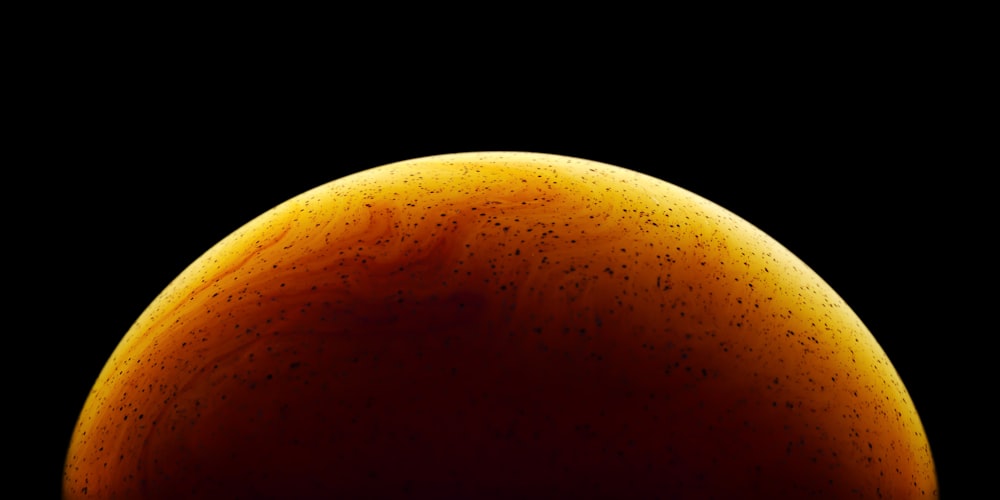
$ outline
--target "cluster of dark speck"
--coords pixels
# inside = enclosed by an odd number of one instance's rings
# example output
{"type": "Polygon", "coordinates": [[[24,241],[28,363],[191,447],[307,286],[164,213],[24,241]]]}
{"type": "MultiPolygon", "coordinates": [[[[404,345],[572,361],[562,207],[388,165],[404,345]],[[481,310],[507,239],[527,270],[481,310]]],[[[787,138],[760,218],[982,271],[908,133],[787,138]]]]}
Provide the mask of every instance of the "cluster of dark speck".
{"type": "MultiPolygon", "coordinates": [[[[117,479],[140,491],[162,470],[185,470],[185,464],[165,464],[152,445],[185,433],[214,433],[203,422],[226,407],[253,425],[279,425],[306,409],[277,405],[259,395],[313,400],[320,417],[354,429],[386,416],[375,411],[389,404],[420,414],[421,382],[449,388],[454,419],[488,405],[521,404],[504,428],[484,428],[486,442],[516,450],[525,439],[543,448],[573,434],[576,452],[593,453],[619,472],[628,462],[642,480],[670,488],[709,487],[711,467],[744,467],[734,475],[758,485],[785,479],[772,469],[781,463],[803,474],[843,481],[843,470],[877,468],[879,480],[856,488],[828,483],[827,490],[867,498],[904,483],[927,484],[926,477],[901,477],[910,474],[933,474],[921,428],[904,389],[870,333],[827,285],[777,243],[735,216],[690,193],[631,172],[558,157],[515,157],[467,156],[389,165],[314,189],[262,215],[212,249],[180,276],[137,322],[105,370],[79,426],[79,455],[70,456],[70,467],[113,468],[128,462],[117,479]],[[357,374],[397,383],[399,401],[336,393],[368,383],[357,374]],[[721,432],[725,446],[675,449],[671,442],[715,441],[721,432]],[[753,467],[747,455],[767,457],[767,465],[753,467]],[[670,475],[686,466],[701,471],[685,477],[670,475]]],[[[400,427],[400,435],[381,435],[375,440],[400,439],[434,448],[427,431],[400,427]]],[[[786,492],[813,493],[814,484],[789,481],[786,492]]],[[[385,482],[386,471],[369,470],[372,483],[385,482]]],[[[592,488],[616,489],[595,479],[592,488]]],[[[419,487],[404,480],[406,492],[419,487]]]]}

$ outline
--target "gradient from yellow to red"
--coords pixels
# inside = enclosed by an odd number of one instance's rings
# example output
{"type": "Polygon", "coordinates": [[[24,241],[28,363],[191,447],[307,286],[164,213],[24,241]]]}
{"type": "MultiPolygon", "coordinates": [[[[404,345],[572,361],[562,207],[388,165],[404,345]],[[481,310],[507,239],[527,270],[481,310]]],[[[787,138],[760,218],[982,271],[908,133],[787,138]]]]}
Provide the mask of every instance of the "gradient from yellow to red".
{"type": "Polygon", "coordinates": [[[744,220],[697,195],[645,175],[582,159],[527,153],[485,152],[421,158],[361,172],[301,194],[250,222],[193,263],[144,312],[113,354],[82,411],[67,458],[64,487],[66,498],[100,497],[367,496],[730,496],[769,498],[786,496],[936,498],[935,470],[923,427],[905,388],[877,341],[835,291],[785,248],[744,220]]]}

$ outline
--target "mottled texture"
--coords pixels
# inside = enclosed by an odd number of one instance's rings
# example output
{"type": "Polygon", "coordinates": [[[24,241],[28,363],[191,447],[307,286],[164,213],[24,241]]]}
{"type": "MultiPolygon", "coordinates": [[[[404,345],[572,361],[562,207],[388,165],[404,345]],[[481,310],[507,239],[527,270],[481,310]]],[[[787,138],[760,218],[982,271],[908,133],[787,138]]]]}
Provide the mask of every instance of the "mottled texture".
{"type": "Polygon", "coordinates": [[[67,458],[64,487],[67,498],[381,497],[392,496],[481,497],[846,498],[933,498],[938,495],[933,462],[921,422],[898,375],[871,333],[836,293],[800,260],[746,221],[695,194],[637,172],[584,160],[543,154],[487,152],[428,157],[379,167],[319,186],[261,215],[213,247],[174,280],[138,319],[109,359],[82,411],[67,458]]]}

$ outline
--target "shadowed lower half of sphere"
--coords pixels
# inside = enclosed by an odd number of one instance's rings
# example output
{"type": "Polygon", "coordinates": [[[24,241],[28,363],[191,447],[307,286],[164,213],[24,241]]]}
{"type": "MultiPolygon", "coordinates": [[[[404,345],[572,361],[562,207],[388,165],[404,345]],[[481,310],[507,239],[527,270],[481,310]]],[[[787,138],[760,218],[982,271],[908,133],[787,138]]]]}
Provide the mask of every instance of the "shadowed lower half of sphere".
{"type": "Polygon", "coordinates": [[[165,289],[127,332],[94,385],[74,431],[65,467],[64,493],[67,498],[390,497],[394,496],[768,498],[936,498],[937,485],[928,442],[907,390],[873,336],[837,294],[801,261],[749,223],[701,197],[660,180],[610,165],[551,154],[487,152],[446,155],[399,162],[352,175],[308,191],[259,216],[206,252],[165,289]]]}

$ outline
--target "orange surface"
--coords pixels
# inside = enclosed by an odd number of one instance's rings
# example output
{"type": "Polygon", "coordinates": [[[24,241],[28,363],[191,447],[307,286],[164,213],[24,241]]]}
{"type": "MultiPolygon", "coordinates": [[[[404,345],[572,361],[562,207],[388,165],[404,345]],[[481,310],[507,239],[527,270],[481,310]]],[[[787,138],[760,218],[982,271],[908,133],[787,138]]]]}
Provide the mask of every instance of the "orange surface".
{"type": "Polygon", "coordinates": [[[172,282],[128,331],[102,371],[81,413],[67,456],[64,480],[65,498],[420,497],[569,497],[773,498],[811,495],[828,498],[937,498],[936,476],[927,438],[906,388],[876,340],[833,289],[785,248],[736,215],[688,191],[633,171],[580,159],[529,153],[484,152],[421,158],[364,171],[310,190],[261,215],[210,249],[172,282]]]}

